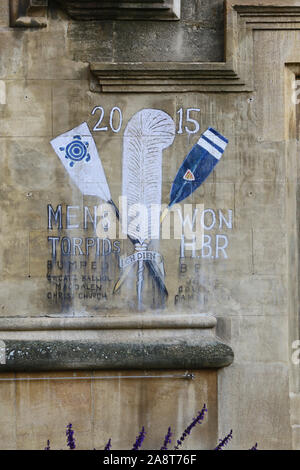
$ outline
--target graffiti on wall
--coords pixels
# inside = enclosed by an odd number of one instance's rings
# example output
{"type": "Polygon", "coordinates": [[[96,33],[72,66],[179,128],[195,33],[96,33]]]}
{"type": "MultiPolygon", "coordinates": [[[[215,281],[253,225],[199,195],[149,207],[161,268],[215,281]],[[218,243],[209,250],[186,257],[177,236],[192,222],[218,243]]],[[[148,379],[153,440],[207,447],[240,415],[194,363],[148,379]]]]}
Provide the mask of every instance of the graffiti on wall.
{"type": "MultiPolygon", "coordinates": [[[[165,277],[166,268],[163,255],[159,252],[160,238],[169,239],[163,226],[171,212],[180,214],[180,228],[185,227],[185,220],[182,216],[179,204],[191,196],[205,181],[219,162],[229,141],[212,127],[203,133],[184,159],[170,187],[170,200],[168,205],[162,206],[162,164],[164,151],[173,144],[176,135],[183,132],[183,109],[179,110],[179,126],[177,130],[173,119],[166,112],[156,109],[142,109],[133,115],[126,126],[123,137],[122,178],[122,192],[118,202],[112,200],[110,186],[94,139],[86,122],[52,140],[51,144],[69,176],[84,197],[92,196],[100,200],[93,208],[83,205],[82,228],[78,220],[79,206],[66,205],[64,217],[62,203],[55,208],[48,204],[48,230],[58,229],[57,236],[48,236],[51,258],[48,262],[48,280],[65,292],[55,297],[72,300],[76,294],[79,299],[93,295],[96,300],[107,301],[108,297],[118,296],[124,284],[131,284],[130,295],[134,294],[138,309],[142,310],[146,302],[143,296],[145,285],[145,269],[153,285],[153,298],[159,293],[158,307],[164,306],[168,295],[165,277]],[[96,236],[62,236],[62,230],[87,230],[91,225],[96,236]],[[122,252],[125,239],[132,247],[129,253],[122,252]],[[94,270],[97,274],[90,276],[90,269],[94,270]],[[55,269],[62,270],[57,276],[55,269]]],[[[198,240],[187,244],[181,229],[179,238],[180,260],[185,257],[185,250],[194,244],[192,258],[196,248],[208,246],[202,230],[198,231],[198,240]]],[[[122,129],[123,119],[121,110],[115,106],[110,113],[110,129],[117,134],[122,129]],[[116,112],[119,117],[119,124],[115,128],[113,118],[116,112]]],[[[198,205],[192,216],[192,227],[197,218],[202,228],[206,228],[205,219],[207,212],[198,205]]],[[[199,123],[192,119],[188,109],[186,133],[197,133],[200,129],[199,123]]],[[[100,112],[100,117],[93,130],[106,132],[107,127],[101,126],[105,110],[101,107],[95,107],[92,113],[100,112]]],[[[222,251],[226,259],[225,245],[218,240],[218,254],[222,251]]],[[[226,222],[225,216],[221,213],[220,217],[226,222]]],[[[48,299],[54,299],[50,291],[48,299]]]]}

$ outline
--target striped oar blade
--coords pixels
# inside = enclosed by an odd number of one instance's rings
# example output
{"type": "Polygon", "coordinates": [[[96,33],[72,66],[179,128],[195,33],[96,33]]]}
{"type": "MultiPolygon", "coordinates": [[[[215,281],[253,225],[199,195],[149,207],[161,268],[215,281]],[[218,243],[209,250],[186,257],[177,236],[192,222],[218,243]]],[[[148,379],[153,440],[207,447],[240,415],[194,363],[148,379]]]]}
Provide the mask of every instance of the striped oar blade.
{"type": "Polygon", "coordinates": [[[57,137],[50,142],[52,146],[68,173],[77,186],[84,195],[88,195],[97,196],[107,202],[111,200],[110,192],[104,171],[98,153],[97,148],[86,121],[79,126],[57,137]]]}
{"type": "Polygon", "coordinates": [[[169,207],[184,200],[192,194],[208,177],[220,160],[226,148],[229,140],[212,128],[208,128],[200,138],[196,145],[192,149],[182,164],[173,183],[171,191],[169,207]]]}

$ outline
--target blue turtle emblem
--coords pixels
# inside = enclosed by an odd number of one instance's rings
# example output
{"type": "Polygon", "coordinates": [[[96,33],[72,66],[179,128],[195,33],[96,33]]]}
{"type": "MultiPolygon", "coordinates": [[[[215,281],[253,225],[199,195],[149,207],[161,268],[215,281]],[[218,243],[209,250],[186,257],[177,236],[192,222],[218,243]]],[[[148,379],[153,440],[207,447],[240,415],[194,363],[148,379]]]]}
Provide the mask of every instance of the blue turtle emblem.
{"type": "Polygon", "coordinates": [[[74,139],[66,146],[68,147],[60,147],[60,150],[66,152],[65,157],[66,159],[70,159],[70,166],[73,167],[77,161],[78,162],[79,162],[85,159],[86,162],[89,162],[91,158],[90,154],[88,152],[89,143],[88,142],[84,142],[82,141],[82,137],[80,135],[76,135],[72,138],[74,139]]]}

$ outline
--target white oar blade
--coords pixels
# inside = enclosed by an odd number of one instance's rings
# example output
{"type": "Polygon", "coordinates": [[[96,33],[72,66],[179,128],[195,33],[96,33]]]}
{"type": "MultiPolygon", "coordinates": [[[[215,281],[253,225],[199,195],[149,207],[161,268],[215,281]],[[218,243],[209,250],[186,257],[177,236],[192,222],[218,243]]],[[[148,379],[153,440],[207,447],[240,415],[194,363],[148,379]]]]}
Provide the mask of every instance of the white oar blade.
{"type": "Polygon", "coordinates": [[[155,109],[144,109],[135,114],[128,123],[124,133],[123,146],[123,186],[122,193],[127,199],[123,198],[123,211],[128,214],[128,224],[127,231],[128,235],[142,243],[153,238],[158,238],[160,227],[160,217],[159,210],[156,211],[151,209],[160,208],[162,188],[162,158],[163,150],[172,145],[175,137],[175,125],[173,120],[169,115],[162,111],[155,109]]]}
{"type": "Polygon", "coordinates": [[[100,158],[92,135],[86,122],[79,126],[57,137],[51,141],[51,145],[73,181],[84,195],[97,196],[105,201],[109,201],[111,198],[110,192],[100,158]]]}

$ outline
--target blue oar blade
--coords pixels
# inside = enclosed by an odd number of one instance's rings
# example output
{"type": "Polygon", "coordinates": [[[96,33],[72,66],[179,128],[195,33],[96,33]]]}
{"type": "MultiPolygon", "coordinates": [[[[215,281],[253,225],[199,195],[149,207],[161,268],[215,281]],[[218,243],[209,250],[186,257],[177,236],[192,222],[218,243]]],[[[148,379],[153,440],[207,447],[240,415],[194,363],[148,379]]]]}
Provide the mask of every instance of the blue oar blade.
{"type": "Polygon", "coordinates": [[[226,148],[228,141],[225,137],[220,134],[213,128],[209,128],[200,138],[196,145],[192,149],[182,164],[177,174],[172,186],[170,198],[170,207],[174,204],[182,201],[192,194],[207,178],[220,160],[226,148]]]}

